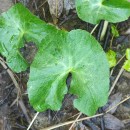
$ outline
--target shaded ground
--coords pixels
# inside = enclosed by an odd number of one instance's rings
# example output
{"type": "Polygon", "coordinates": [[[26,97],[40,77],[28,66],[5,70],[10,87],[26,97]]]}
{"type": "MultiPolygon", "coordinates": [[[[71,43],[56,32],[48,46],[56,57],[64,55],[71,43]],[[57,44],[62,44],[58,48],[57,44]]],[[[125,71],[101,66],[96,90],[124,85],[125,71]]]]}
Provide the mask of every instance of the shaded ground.
{"type": "MultiPolygon", "coordinates": [[[[29,104],[26,91],[27,86],[26,85],[28,78],[29,70],[26,71],[19,74],[15,74],[15,78],[19,84],[22,94],[22,100],[19,102],[15,101],[17,97],[17,90],[8,74],[7,69],[4,69],[0,64],[0,130],[26,130],[30,122],[34,116],[36,112],[33,110],[29,104]]],[[[102,130],[106,129],[117,130],[130,130],[130,100],[128,100],[115,109],[104,116],[105,117],[94,118],[90,120],[86,120],[82,122],[77,123],[73,128],[73,130],[102,130]]],[[[73,107],[72,102],[74,97],[71,95],[66,95],[66,96],[63,102],[63,106],[60,111],[56,112],[48,110],[48,111],[39,114],[33,126],[32,130],[36,130],[50,126],[56,124],[74,119],[76,119],[76,116],[72,117],[79,112],[73,107]]],[[[108,102],[107,105],[100,109],[99,112],[102,112],[107,109],[112,107],[112,106],[117,104],[128,95],[130,95],[130,73],[124,71],[116,85],[108,102]]],[[[86,30],[90,32],[94,26],[80,20],[77,16],[74,9],[68,13],[62,14],[57,25],[62,29],[68,30],[77,29],[82,29],[86,30]]],[[[120,37],[114,38],[112,48],[114,50],[117,52],[117,58],[118,60],[124,55],[126,48],[130,47],[130,37],[129,32],[125,34],[126,30],[128,30],[130,26],[130,20],[126,21],[118,24],[117,27],[120,33],[120,37]]],[[[53,22],[52,18],[49,12],[49,8],[47,3],[42,0],[18,0],[26,6],[36,15],[47,22],[53,22]]],[[[25,47],[21,49],[21,51],[26,59],[30,62],[32,61],[35,54],[37,50],[33,43],[25,44],[25,47]]],[[[105,37],[103,41],[99,41],[105,50],[108,50],[110,46],[110,42],[112,37],[109,27],[105,37]]],[[[1,0],[0,9],[1,12],[5,11],[14,3],[19,1],[13,1],[13,3],[9,0],[1,0]]],[[[125,57],[114,69],[113,73],[110,79],[112,84],[118,74],[125,59],[125,57]]],[[[101,22],[99,27],[96,30],[93,35],[99,40],[99,38],[102,22],[101,22]]],[[[70,125],[55,129],[57,130],[69,130],[70,125]]],[[[85,115],[80,116],[84,117],[85,115]]]]}

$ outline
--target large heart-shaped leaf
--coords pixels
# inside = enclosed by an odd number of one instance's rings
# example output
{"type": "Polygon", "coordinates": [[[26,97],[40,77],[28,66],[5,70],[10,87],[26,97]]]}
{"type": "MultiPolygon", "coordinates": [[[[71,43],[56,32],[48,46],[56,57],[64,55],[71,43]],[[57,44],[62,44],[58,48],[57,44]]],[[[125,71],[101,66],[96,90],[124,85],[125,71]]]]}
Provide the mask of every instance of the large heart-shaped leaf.
{"type": "Polygon", "coordinates": [[[104,20],[114,23],[123,21],[127,19],[130,15],[130,2],[127,1],[129,0],[76,0],[76,7],[78,15],[81,19],[87,22],[94,24],[97,24],[101,21],[99,20],[104,20]]]}
{"type": "Polygon", "coordinates": [[[49,34],[51,35],[52,33],[58,31],[53,27],[51,26],[46,24],[46,23],[39,19],[35,16],[29,12],[29,10],[25,8],[22,4],[16,4],[16,5],[11,8],[11,9],[4,13],[0,16],[0,53],[7,58],[7,62],[9,66],[13,71],[18,72],[25,70],[28,66],[28,65],[27,61],[23,58],[19,50],[20,48],[24,46],[25,41],[30,42],[28,41],[32,41],[36,43],[38,48],[40,46],[41,42],[45,37],[48,33],[49,34]]]}
{"type": "Polygon", "coordinates": [[[88,115],[93,115],[99,107],[103,106],[107,102],[109,85],[109,66],[107,61],[106,56],[98,42],[90,34],[85,31],[81,30],[77,30],[69,32],[61,32],[55,36],[55,39],[51,39],[47,36],[43,44],[45,45],[39,48],[38,52],[31,66],[30,71],[30,77],[28,83],[28,93],[30,102],[36,111],[45,111],[46,109],[59,110],[62,104],[62,99],[63,101],[64,96],[67,92],[76,95],[77,99],[74,100],[74,106],[79,110],[84,113],[88,115]],[[66,85],[66,80],[70,72],[72,74],[72,78],[71,83],[69,90],[66,85]]]}

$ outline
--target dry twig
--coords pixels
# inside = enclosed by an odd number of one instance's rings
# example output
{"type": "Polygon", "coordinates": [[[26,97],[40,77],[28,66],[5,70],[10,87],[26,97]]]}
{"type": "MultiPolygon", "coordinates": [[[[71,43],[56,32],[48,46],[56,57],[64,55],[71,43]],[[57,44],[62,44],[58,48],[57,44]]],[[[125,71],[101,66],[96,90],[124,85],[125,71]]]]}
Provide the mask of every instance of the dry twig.
{"type": "MultiPolygon", "coordinates": [[[[117,107],[121,104],[128,100],[129,98],[130,100],[130,96],[127,97],[119,103],[108,110],[104,113],[102,113],[89,117],[85,117],[77,120],[76,122],[79,122],[85,120],[94,118],[102,116],[106,114],[112,110],[113,109],[117,107]]],[[[71,124],[75,122],[75,120],[70,121],[66,122],[65,122],[57,125],[46,128],[40,129],[41,130],[50,130],[61,127],[67,125],[71,124]]]]}
{"type": "Polygon", "coordinates": [[[125,69],[121,68],[113,84],[109,92],[109,96],[110,95],[116,84],[124,70],[125,69]]]}
{"type": "Polygon", "coordinates": [[[0,57],[0,63],[3,67],[3,68],[7,70],[7,72],[12,80],[14,84],[17,89],[18,95],[17,94],[17,99],[16,99],[18,103],[26,118],[28,123],[32,122],[31,121],[31,120],[28,115],[27,112],[26,108],[23,101],[21,97],[21,91],[19,85],[16,80],[13,73],[12,72],[7,66],[5,61],[0,57]]]}

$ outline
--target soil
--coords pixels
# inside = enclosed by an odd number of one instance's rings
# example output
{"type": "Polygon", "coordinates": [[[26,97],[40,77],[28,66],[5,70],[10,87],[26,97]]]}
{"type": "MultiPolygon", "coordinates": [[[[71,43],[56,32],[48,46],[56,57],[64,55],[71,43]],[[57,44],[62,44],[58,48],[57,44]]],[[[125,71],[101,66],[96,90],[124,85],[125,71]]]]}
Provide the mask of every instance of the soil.
{"type": "MultiPolygon", "coordinates": [[[[4,69],[0,64],[0,130],[26,130],[30,122],[33,118],[36,113],[30,105],[28,99],[26,90],[29,72],[29,68],[27,71],[17,74],[13,74],[18,83],[20,87],[22,94],[22,99],[16,101],[18,94],[17,90],[10,77],[6,69],[4,69]]],[[[103,117],[93,118],[89,120],[84,120],[86,121],[76,123],[72,129],[75,130],[108,130],[106,129],[115,130],[130,130],[130,100],[127,101],[118,106],[118,107],[104,116],[103,117]]],[[[39,114],[36,119],[31,129],[33,130],[37,130],[41,129],[67,121],[76,119],[76,114],[80,112],[73,107],[73,102],[74,96],[67,94],[64,99],[62,107],[60,111],[54,111],[48,110],[39,114]]],[[[18,2],[22,3],[33,13],[43,20],[49,23],[53,24],[53,20],[49,11],[49,7],[47,3],[43,0],[12,0],[14,1],[6,0],[1,0],[0,8],[0,12],[4,12],[14,4],[18,2]]],[[[117,104],[127,96],[130,95],[130,73],[124,71],[120,77],[111,95],[110,95],[108,103],[103,107],[99,109],[98,113],[102,112],[111,107],[117,104]]],[[[119,60],[125,53],[126,48],[130,47],[130,34],[129,30],[130,26],[130,18],[126,21],[122,22],[115,25],[119,31],[120,36],[113,39],[112,49],[117,52],[117,59],[119,60]]],[[[94,26],[79,19],[75,11],[75,9],[71,9],[69,12],[65,13],[63,12],[61,16],[59,17],[57,25],[59,28],[64,29],[69,31],[73,29],[83,29],[91,32],[94,26]]],[[[31,63],[37,51],[37,49],[34,43],[27,43],[25,47],[20,50],[24,57],[31,63]]],[[[110,29],[108,29],[107,33],[103,41],[99,41],[98,35],[100,32],[100,25],[93,34],[101,44],[106,52],[110,47],[110,43],[112,36],[110,29]]],[[[113,73],[110,78],[111,80],[111,84],[113,83],[121,68],[125,60],[125,58],[113,69],[113,73]]],[[[62,127],[56,128],[56,130],[69,130],[70,124],[62,127]]],[[[82,113],[82,117],[86,117],[82,113]]],[[[103,21],[99,24],[101,25],[103,21]]]]}

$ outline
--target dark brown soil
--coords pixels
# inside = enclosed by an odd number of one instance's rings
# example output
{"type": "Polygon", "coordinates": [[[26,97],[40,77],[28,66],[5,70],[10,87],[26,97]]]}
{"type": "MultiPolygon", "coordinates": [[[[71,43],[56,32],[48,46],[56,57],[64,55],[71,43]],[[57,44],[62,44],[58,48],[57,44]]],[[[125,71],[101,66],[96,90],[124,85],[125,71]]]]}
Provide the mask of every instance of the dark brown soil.
{"type": "MultiPolygon", "coordinates": [[[[18,74],[14,74],[17,81],[20,87],[22,94],[21,98],[19,102],[16,101],[18,93],[16,88],[11,79],[6,69],[4,69],[0,64],[0,130],[26,130],[30,122],[36,113],[30,105],[28,99],[26,90],[29,72],[29,70],[18,74]]],[[[114,130],[130,130],[130,99],[116,108],[115,111],[111,112],[103,117],[95,118],[81,122],[77,123],[73,128],[73,130],[105,130],[109,129],[114,130]]],[[[79,112],[73,107],[73,103],[74,96],[68,94],[65,97],[61,110],[56,112],[49,110],[45,112],[40,113],[36,119],[33,125],[32,130],[37,130],[63,122],[76,119],[76,116],[72,117],[79,112]]],[[[1,0],[0,9],[1,13],[5,11],[14,4],[18,2],[22,2],[26,7],[30,9],[30,11],[46,22],[53,23],[52,17],[49,12],[49,8],[47,2],[44,5],[44,0],[13,0],[12,2],[9,0],[1,0]],[[44,13],[43,11],[44,8],[44,13]]],[[[103,112],[106,108],[111,107],[112,103],[116,105],[123,99],[130,94],[130,73],[124,71],[116,85],[108,102],[107,105],[100,109],[98,112],[103,112]],[[114,94],[114,99],[113,97],[114,94]]],[[[69,13],[65,14],[63,13],[59,19],[57,25],[59,28],[64,29],[69,31],[73,29],[82,29],[86,30],[90,32],[93,29],[94,25],[89,24],[80,20],[77,16],[75,9],[69,11],[69,13]]],[[[130,28],[130,20],[128,20],[117,24],[117,27],[121,35],[117,38],[114,38],[112,48],[114,50],[117,52],[117,59],[120,59],[125,53],[126,48],[130,47],[130,32],[126,36],[125,32],[130,28]]],[[[21,49],[21,51],[26,59],[31,63],[37,50],[37,49],[33,43],[25,44],[25,47],[21,49]]],[[[107,41],[104,38],[104,41],[99,41],[103,47],[105,51],[109,49],[110,44],[109,44],[112,36],[110,30],[105,37],[106,38],[109,34],[107,41]]],[[[123,59],[114,69],[112,76],[110,78],[112,84],[120,70],[123,63],[125,59],[123,59]]],[[[96,30],[93,35],[98,39],[98,35],[100,31],[100,25],[96,30]]],[[[70,125],[62,127],[55,129],[57,130],[69,130],[70,125]]],[[[86,115],[82,115],[83,118],[86,115]]]]}

